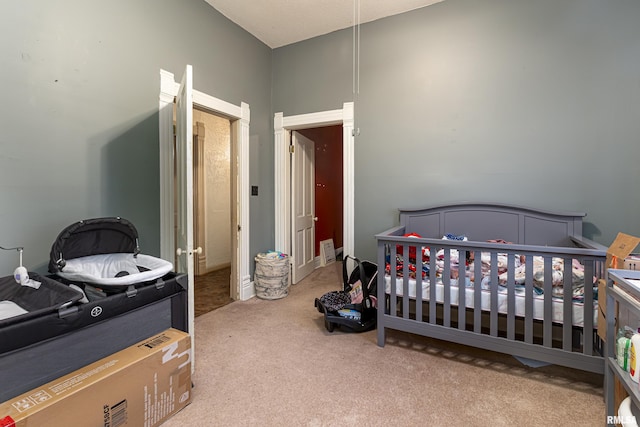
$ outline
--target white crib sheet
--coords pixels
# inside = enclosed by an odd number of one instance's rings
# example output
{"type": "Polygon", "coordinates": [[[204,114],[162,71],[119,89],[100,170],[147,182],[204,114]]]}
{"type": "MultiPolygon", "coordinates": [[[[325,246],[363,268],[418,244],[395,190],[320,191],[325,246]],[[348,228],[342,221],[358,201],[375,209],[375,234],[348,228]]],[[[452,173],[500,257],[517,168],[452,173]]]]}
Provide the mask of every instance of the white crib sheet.
{"type": "MultiPolygon", "coordinates": [[[[572,315],[573,325],[582,327],[584,323],[584,303],[572,301],[572,315]]],[[[544,295],[533,294],[533,319],[544,320],[544,295]]],[[[564,304],[561,299],[552,298],[552,318],[554,322],[563,323],[564,304]]],[[[515,316],[525,318],[525,295],[515,293],[515,316]]],[[[497,293],[498,299],[498,312],[504,314],[508,312],[508,302],[506,289],[502,289],[497,293]]],[[[481,310],[486,311],[491,311],[491,291],[481,288],[481,310]]],[[[452,306],[458,306],[458,292],[457,279],[451,279],[450,294],[450,302],[452,306]]],[[[475,289],[471,287],[465,287],[465,308],[474,308],[474,295],[475,289]]],[[[439,280],[436,284],[436,300],[439,304],[444,302],[444,286],[439,280]]],[[[429,281],[425,279],[422,283],[422,297],[424,301],[429,301],[429,281]]],[[[409,297],[416,299],[416,279],[409,279],[409,297]]],[[[396,295],[403,296],[403,279],[399,277],[396,280],[396,295]]],[[[391,281],[389,275],[385,275],[385,294],[391,294],[391,281]]],[[[593,325],[597,325],[597,301],[594,300],[593,325]]]]}

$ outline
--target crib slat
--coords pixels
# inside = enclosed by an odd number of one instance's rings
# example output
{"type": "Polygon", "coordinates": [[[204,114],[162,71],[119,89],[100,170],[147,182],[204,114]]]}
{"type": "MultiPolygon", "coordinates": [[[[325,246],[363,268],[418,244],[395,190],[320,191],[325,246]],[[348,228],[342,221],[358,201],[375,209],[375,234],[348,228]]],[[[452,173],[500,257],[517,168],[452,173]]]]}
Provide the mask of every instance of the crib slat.
{"type": "Polygon", "coordinates": [[[573,319],[572,294],[572,264],[573,260],[564,258],[563,263],[563,325],[562,329],[563,333],[563,339],[562,346],[565,351],[571,351],[572,347],[572,336],[573,324],[572,317],[573,319]]]}
{"type": "Polygon", "coordinates": [[[450,252],[450,248],[444,248],[444,265],[442,277],[444,295],[443,296],[443,324],[446,328],[451,326],[451,272],[450,263],[451,259],[450,252]]]}
{"type": "Polygon", "coordinates": [[[429,264],[430,268],[429,277],[429,323],[433,324],[437,324],[436,307],[437,309],[436,298],[437,275],[436,258],[436,250],[433,246],[430,250],[430,260],[429,264]]]}
{"type": "Polygon", "coordinates": [[[533,314],[534,316],[533,307],[534,300],[533,275],[533,256],[529,255],[525,258],[525,343],[533,343],[533,314]]]}
{"type": "MultiPolygon", "coordinates": [[[[386,261],[386,255],[389,251],[389,245],[378,241],[377,256],[378,273],[377,278],[377,291],[376,296],[378,304],[377,313],[377,345],[383,347],[386,341],[385,330],[383,323],[383,317],[386,312],[387,307],[386,302],[387,302],[385,289],[386,285],[385,280],[384,268],[386,261]]],[[[393,282],[394,276],[390,273],[390,282],[393,282]]]]}
{"type": "Polygon", "coordinates": [[[515,340],[515,254],[511,253],[508,253],[507,258],[507,338],[510,340],[515,340]]]}
{"type": "Polygon", "coordinates": [[[410,246],[404,244],[403,251],[403,275],[402,304],[402,317],[408,320],[409,316],[409,306],[410,296],[409,291],[410,279],[409,260],[409,256],[410,246]]]}
{"type": "Polygon", "coordinates": [[[421,246],[416,248],[416,278],[415,303],[416,311],[415,320],[422,322],[423,294],[423,278],[422,274],[423,262],[423,247],[421,246]]]}
{"type": "Polygon", "coordinates": [[[458,269],[458,329],[462,330],[466,329],[466,262],[465,264],[466,256],[466,250],[459,250],[458,269]]]}
{"type": "Polygon", "coordinates": [[[593,280],[596,270],[596,261],[592,259],[583,260],[584,270],[584,285],[583,326],[583,353],[590,356],[593,355],[594,347],[594,303],[593,280]]]}
{"type": "Polygon", "coordinates": [[[490,293],[491,299],[490,322],[490,336],[497,336],[498,332],[498,285],[499,287],[498,273],[497,252],[493,251],[491,252],[490,271],[490,293]]]}
{"type": "Polygon", "coordinates": [[[398,280],[397,271],[397,253],[395,245],[390,245],[390,285],[389,308],[389,315],[393,316],[397,316],[397,278],[398,280]]]}
{"type": "Polygon", "coordinates": [[[552,256],[544,256],[544,284],[543,288],[544,292],[544,309],[543,332],[543,345],[546,347],[552,347],[552,326],[553,322],[552,315],[552,303],[553,299],[552,288],[552,256]]]}
{"type": "Polygon", "coordinates": [[[480,334],[482,326],[482,290],[482,268],[481,251],[474,251],[474,279],[473,283],[474,291],[474,332],[480,334]]]}

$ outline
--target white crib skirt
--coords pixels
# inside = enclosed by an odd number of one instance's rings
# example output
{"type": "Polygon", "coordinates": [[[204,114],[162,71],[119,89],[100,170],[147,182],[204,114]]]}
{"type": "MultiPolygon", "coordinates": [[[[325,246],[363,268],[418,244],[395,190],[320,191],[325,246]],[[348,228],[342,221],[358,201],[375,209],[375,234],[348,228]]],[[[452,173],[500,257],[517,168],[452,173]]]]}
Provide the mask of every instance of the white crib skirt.
{"type": "MultiPolygon", "coordinates": [[[[545,304],[544,295],[535,294],[531,298],[533,302],[533,319],[544,320],[545,304]]],[[[572,325],[583,327],[584,323],[584,306],[583,302],[572,301],[572,325]]],[[[564,302],[560,299],[552,298],[552,321],[562,324],[564,317],[564,302]]],[[[497,308],[499,313],[508,314],[508,299],[506,288],[502,288],[497,294],[497,308]]],[[[526,298],[524,293],[515,293],[515,316],[524,317],[526,310],[526,298]]],[[[490,290],[481,289],[481,308],[485,311],[492,311],[490,290]]],[[[457,279],[451,279],[450,294],[450,304],[457,307],[459,294],[457,279]]],[[[465,307],[474,309],[474,288],[466,286],[465,291],[465,307]]],[[[438,303],[444,303],[445,287],[439,280],[436,284],[436,299],[438,303]]],[[[425,279],[422,283],[423,301],[429,301],[429,281],[425,279]]],[[[416,298],[416,279],[408,279],[410,298],[416,298]]],[[[396,295],[402,296],[403,290],[403,278],[396,278],[396,295]]],[[[597,301],[593,301],[592,325],[597,325],[598,314],[597,301]]],[[[389,276],[385,275],[386,294],[391,294],[391,280],[389,276]]]]}

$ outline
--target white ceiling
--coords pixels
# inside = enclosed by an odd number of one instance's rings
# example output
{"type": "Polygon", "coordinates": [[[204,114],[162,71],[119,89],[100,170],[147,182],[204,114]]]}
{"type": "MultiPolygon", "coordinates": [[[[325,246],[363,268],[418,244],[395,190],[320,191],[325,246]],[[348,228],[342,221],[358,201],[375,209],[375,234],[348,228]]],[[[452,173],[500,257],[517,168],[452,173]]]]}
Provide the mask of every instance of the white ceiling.
{"type": "Polygon", "coordinates": [[[353,19],[359,15],[359,23],[364,23],[427,6],[444,0],[205,0],[214,8],[267,45],[272,49],[349,27],[358,23],[358,19],[353,19]]]}

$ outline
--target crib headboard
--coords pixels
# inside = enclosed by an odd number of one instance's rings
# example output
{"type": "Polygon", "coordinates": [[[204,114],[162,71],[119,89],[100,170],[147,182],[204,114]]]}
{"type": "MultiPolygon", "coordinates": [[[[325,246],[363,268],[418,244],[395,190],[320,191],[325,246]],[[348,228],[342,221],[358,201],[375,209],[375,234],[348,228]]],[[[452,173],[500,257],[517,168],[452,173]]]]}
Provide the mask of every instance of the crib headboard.
{"type": "Polygon", "coordinates": [[[485,241],[491,239],[499,239],[518,244],[546,246],[573,246],[570,236],[582,237],[582,223],[586,213],[544,211],[530,208],[508,205],[485,203],[462,203],[418,209],[400,209],[400,224],[405,226],[405,233],[417,233],[426,238],[439,238],[448,233],[467,236],[471,241],[485,241]]]}

